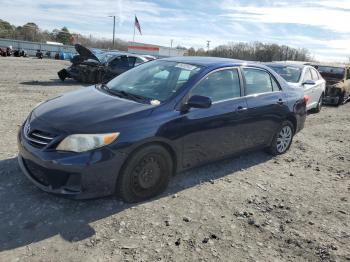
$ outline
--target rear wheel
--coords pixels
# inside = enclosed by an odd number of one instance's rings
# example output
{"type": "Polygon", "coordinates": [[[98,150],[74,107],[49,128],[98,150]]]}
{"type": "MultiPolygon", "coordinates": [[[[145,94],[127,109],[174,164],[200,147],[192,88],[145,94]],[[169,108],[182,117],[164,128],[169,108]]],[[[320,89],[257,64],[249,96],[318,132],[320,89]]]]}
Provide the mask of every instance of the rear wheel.
{"type": "Polygon", "coordinates": [[[164,147],[157,145],[152,145],[140,149],[131,155],[130,159],[128,160],[119,177],[116,188],[116,194],[126,202],[133,203],[142,201],[158,195],[166,189],[173,171],[173,161],[168,151],[164,147]]]}
{"type": "Polygon", "coordinates": [[[321,111],[323,104],[323,99],[324,95],[322,94],[319,99],[318,103],[315,109],[314,110],[315,113],[319,113],[321,111]]]}
{"type": "Polygon", "coordinates": [[[290,148],[293,138],[294,132],[294,128],[293,124],[289,121],[284,121],[281,126],[276,133],[273,138],[271,145],[267,148],[269,153],[273,155],[278,155],[283,154],[290,148]]]}

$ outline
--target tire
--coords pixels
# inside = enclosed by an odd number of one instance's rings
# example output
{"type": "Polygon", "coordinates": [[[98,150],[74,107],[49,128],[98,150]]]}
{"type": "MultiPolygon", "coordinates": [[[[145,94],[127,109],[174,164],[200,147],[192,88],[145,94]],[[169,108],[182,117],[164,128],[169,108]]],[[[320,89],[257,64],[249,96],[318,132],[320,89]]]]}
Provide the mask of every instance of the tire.
{"type": "Polygon", "coordinates": [[[344,103],[345,95],[345,91],[339,96],[339,100],[337,106],[339,106],[343,104],[344,103]]]}
{"type": "Polygon", "coordinates": [[[283,154],[287,152],[291,146],[294,134],[294,128],[293,124],[289,121],[284,121],[281,126],[275,134],[272,141],[270,145],[267,149],[268,152],[274,156],[283,154]]]}
{"type": "Polygon", "coordinates": [[[318,113],[321,111],[323,104],[323,99],[324,95],[322,94],[319,99],[317,106],[313,111],[313,112],[318,113]]]}
{"type": "Polygon", "coordinates": [[[159,145],[151,145],[142,148],[133,153],[127,161],[118,178],[116,189],[117,196],[121,197],[125,202],[132,203],[143,201],[153,197],[163,192],[167,187],[171,176],[172,176],[174,163],[170,154],[165,148],[159,145]]]}

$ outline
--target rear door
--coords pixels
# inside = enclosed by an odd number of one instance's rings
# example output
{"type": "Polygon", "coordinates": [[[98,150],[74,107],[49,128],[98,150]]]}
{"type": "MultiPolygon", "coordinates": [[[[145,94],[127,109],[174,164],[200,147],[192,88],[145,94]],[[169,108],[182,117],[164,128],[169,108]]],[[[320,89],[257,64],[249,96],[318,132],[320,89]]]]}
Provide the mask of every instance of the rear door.
{"type": "Polygon", "coordinates": [[[249,121],[247,122],[245,127],[246,135],[246,147],[252,148],[264,145],[268,145],[276,131],[286,117],[289,111],[287,103],[287,98],[285,94],[281,89],[275,78],[267,71],[263,69],[251,67],[244,67],[242,70],[244,78],[244,90],[248,108],[248,112],[247,112],[249,121]]]}

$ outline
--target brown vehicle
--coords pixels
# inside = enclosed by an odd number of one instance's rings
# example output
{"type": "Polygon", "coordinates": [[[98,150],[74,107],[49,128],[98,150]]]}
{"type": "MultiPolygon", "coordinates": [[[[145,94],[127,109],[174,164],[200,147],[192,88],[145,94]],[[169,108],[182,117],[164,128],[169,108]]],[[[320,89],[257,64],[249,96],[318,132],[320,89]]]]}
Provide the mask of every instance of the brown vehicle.
{"type": "Polygon", "coordinates": [[[325,95],[323,101],[324,104],[340,105],[344,103],[349,99],[350,93],[350,66],[346,65],[313,65],[319,71],[322,76],[326,81],[326,88],[325,95]]]}

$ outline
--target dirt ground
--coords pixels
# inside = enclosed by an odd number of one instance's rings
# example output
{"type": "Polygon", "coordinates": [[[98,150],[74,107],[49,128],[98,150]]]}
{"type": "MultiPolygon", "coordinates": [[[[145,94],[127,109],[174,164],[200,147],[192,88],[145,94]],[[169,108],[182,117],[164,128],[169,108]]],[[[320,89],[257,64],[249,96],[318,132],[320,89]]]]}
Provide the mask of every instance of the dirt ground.
{"type": "Polygon", "coordinates": [[[263,152],[252,153],[199,168],[177,175],[166,192],[158,198],[136,205],[128,205],[113,197],[87,201],[77,201],[65,199],[42,192],[30,183],[20,171],[16,157],[17,152],[16,137],[17,130],[32,108],[38,103],[58,94],[83,87],[72,81],[62,83],[57,78],[56,72],[69,63],[60,61],[0,57],[0,261],[350,261],[350,103],[339,107],[326,107],[318,114],[309,114],[305,129],[296,136],[289,152],[283,156],[272,157],[263,152]]]}

